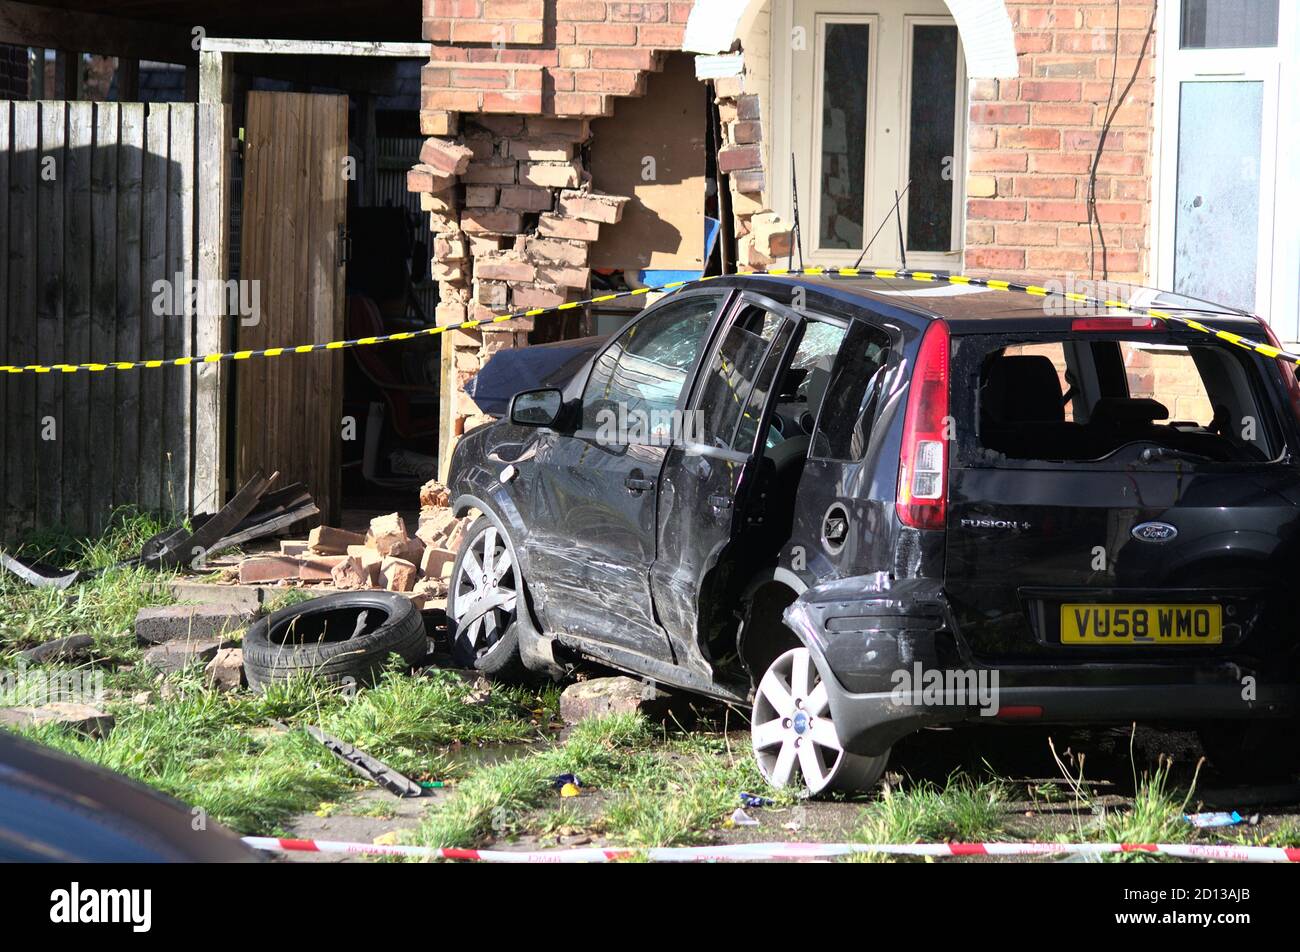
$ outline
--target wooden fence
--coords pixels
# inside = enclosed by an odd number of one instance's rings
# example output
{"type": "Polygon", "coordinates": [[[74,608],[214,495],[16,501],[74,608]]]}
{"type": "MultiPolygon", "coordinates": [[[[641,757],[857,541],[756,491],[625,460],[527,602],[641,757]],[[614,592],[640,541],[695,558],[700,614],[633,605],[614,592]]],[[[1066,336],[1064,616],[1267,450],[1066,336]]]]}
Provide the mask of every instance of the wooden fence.
{"type": "MultiPolygon", "coordinates": [[[[223,349],[229,326],[210,310],[214,290],[207,287],[201,316],[185,303],[196,288],[201,206],[196,177],[200,125],[217,121],[216,105],[0,101],[0,363],[27,365],[180,356],[223,349]]],[[[220,369],[212,365],[164,369],[8,375],[0,379],[0,537],[11,540],[36,528],[62,526],[76,532],[98,531],[118,505],[175,513],[211,510],[220,502],[220,369]]]]}

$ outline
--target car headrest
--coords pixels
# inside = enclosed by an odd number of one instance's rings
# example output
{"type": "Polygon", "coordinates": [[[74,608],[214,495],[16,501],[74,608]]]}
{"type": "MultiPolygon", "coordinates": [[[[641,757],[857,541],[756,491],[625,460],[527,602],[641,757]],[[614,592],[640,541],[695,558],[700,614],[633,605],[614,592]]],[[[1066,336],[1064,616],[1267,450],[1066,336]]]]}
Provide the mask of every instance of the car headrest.
{"type": "Polygon", "coordinates": [[[1056,368],[1048,357],[1041,355],[996,356],[988,367],[982,392],[982,411],[986,417],[998,422],[1064,422],[1063,396],[1056,368]]]}
{"type": "Polygon", "coordinates": [[[1147,398],[1104,397],[1099,399],[1091,410],[1090,423],[1119,427],[1148,425],[1155,421],[1169,418],[1168,408],[1157,400],[1147,398]]]}

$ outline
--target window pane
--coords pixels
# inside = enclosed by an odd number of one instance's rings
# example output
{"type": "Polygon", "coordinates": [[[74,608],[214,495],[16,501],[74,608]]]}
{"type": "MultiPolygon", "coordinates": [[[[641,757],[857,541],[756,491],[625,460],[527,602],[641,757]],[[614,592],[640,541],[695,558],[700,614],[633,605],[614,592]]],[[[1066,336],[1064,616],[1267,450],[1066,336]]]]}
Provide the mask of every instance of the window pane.
{"type": "Polygon", "coordinates": [[[821,175],[820,246],[827,248],[858,248],[862,247],[865,191],[868,91],[869,25],[832,23],[825,26],[823,57],[823,84],[821,128],[821,175]]]}
{"type": "Polygon", "coordinates": [[[1277,46],[1279,0],[1183,0],[1180,45],[1184,49],[1214,49],[1277,46]]]}
{"type": "Polygon", "coordinates": [[[659,436],[659,423],[667,423],[709,328],[720,298],[710,296],[694,298],[666,305],[634,324],[597,358],[583,396],[582,424],[584,429],[594,430],[610,426],[612,421],[638,413],[656,416],[647,422],[659,436]]]}
{"type": "Polygon", "coordinates": [[[824,397],[814,395],[821,408],[811,454],[820,458],[860,460],[866,451],[875,417],[883,372],[888,356],[889,338],[881,329],[856,320],[846,332],[839,331],[845,341],[824,386],[824,397]]]}
{"type": "Polygon", "coordinates": [[[1180,88],[1175,229],[1174,291],[1194,297],[1249,310],[1255,308],[1263,86],[1260,82],[1184,82],[1180,88]]]}
{"type": "Polygon", "coordinates": [[[955,26],[923,25],[914,27],[911,78],[910,136],[907,247],[915,251],[949,252],[952,248],[952,204],[955,146],[958,32],[955,26]]]}
{"type": "MultiPolygon", "coordinates": [[[[784,321],[781,317],[759,308],[752,308],[743,314],[728,331],[713,359],[709,372],[705,379],[698,406],[703,441],[711,446],[730,447],[743,411],[753,413],[747,407],[758,380],[760,365],[771,341],[775,338],[784,321]]],[[[757,415],[761,417],[762,403],[757,406],[757,415]]],[[[753,422],[750,429],[756,430],[757,423],[753,422]]]]}

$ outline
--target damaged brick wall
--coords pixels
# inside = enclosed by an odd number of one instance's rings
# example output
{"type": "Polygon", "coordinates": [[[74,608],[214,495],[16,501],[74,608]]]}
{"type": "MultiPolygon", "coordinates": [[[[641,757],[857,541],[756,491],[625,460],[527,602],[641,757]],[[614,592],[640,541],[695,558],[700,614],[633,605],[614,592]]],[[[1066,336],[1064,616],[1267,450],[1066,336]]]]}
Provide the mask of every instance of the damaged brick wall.
{"type": "MultiPolygon", "coordinates": [[[[424,0],[424,35],[431,45],[430,61],[422,71],[421,132],[428,136],[419,163],[408,175],[408,187],[419,194],[434,234],[432,275],[439,283],[438,325],[488,319],[505,311],[548,308],[588,295],[590,245],[600,238],[600,225],[619,222],[627,197],[596,194],[583,160],[584,149],[593,148],[589,119],[613,115],[615,98],[643,96],[649,73],[662,69],[665,54],[680,49],[691,1],[605,2],[598,0],[424,0]]],[[[791,231],[765,205],[759,96],[743,94],[743,78],[718,81],[716,93],[723,121],[722,169],[731,175],[733,215],[743,268],[762,268],[788,253],[791,231]]],[[[451,334],[455,375],[450,416],[439,447],[443,467],[457,436],[487,420],[463,393],[463,385],[495,350],[526,345],[535,320],[526,316],[451,334]]],[[[647,137],[663,136],[664,130],[646,129],[647,137]]]]}
{"type": "MultiPolygon", "coordinates": [[[[439,283],[438,325],[447,326],[470,320],[488,321],[504,312],[554,307],[586,295],[589,284],[588,246],[599,238],[601,224],[618,222],[627,198],[594,193],[581,159],[581,149],[591,133],[586,119],[509,115],[464,116],[457,140],[431,136],[422,148],[421,163],[408,174],[408,188],[419,193],[434,233],[432,275],[439,283]]],[[[455,378],[450,434],[444,434],[443,447],[470,427],[489,421],[463,392],[464,385],[488,357],[502,348],[525,346],[535,318],[522,316],[451,333],[455,378]]]]}
{"type": "Polygon", "coordinates": [[[728,175],[732,216],[736,233],[738,265],[742,269],[765,269],[775,264],[784,265],[793,243],[792,227],[767,207],[764,198],[768,183],[764,166],[763,125],[759,94],[746,91],[746,75],[717,79],[714,84],[715,101],[718,106],[722,140],[718,157],[719,171],[728,175]]]}
{"type": "Polygon", "coordinates": [[[966,267],[975,272],[1089,275],[1095,256],[1097,276],[1102,275],[1100,246],[1090,256],[1087,181],[1105,116],[1114,71],[1116,98],[1136,73],[1136,79],[1107,136],[1095,190],[1097,217],[1105,233],[1111,280],[1144,282],[1149,273],[1155,37],[1142,49],[1152,18],[1154,0],[1128,0],[1120,9],[1117,61],[1114,4],[1082,4],[1074,0],[1008,0],[1021,67],[1018,79],[974,81],[970,88],[969,171],[967,180],[966,267]]]}

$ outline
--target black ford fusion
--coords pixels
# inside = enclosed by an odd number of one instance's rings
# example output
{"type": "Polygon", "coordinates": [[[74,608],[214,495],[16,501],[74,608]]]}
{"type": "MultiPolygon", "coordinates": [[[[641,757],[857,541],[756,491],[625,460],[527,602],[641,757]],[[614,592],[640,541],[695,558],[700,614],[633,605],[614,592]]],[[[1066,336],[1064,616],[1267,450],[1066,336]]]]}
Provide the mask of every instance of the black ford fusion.
{"type": "MultiPolygon", "coordinates": [[[[921,727],[971,719],[1049,723],[1175,723],[1197,727],[1211,758],[1224,768],[1286,773],[1297,763],[1297,543],[1300,539],[1300,386],[1291,366],[1190,328],[1006,291],[858,278],[724,277],[684,288],[644,311],[613,337],[571,342],[557,374],[514,396],[506,419],[468,434],[456,449],[449,478],[455,509],[479,514],[454,564],[449,608],[460,658],[491,674],[563,673],[580,657],[753,710],[753,745],[759,768],[774,785],[802,785],[812,792],[869,787],[880,776],[893,743],[921,727]]],[[[1189,299],[1154,297],[1159,306],[1217,330],[1263,340],[1270,331],[1254,317],[1189,299]]]]}

